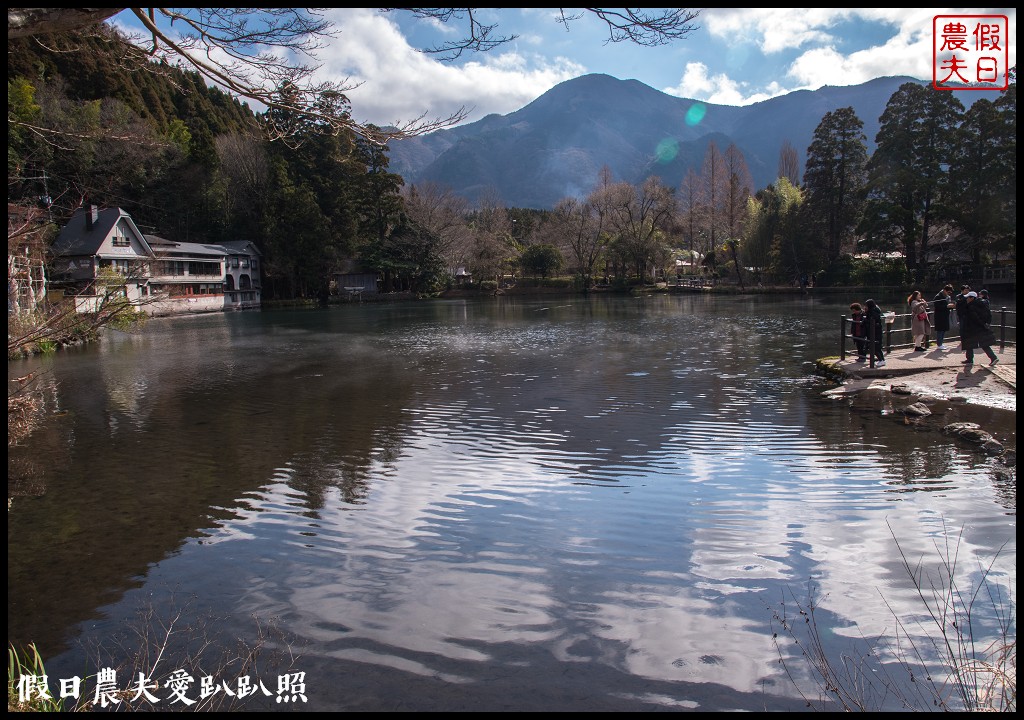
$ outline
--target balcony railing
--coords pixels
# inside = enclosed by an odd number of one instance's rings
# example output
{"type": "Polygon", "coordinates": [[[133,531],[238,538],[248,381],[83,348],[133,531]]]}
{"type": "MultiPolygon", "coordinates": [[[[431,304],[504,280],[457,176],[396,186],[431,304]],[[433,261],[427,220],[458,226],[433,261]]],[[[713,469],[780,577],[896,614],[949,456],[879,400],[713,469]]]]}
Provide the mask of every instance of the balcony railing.
{"type": "Polygon", "coordinates": [[[202,282],[222,282],[224,278],[223,274],[219,273],[207,274],[174,274],[161,273],[150,276],[150,281],[161,282],[179,282],[183,281],[202,282]]]}

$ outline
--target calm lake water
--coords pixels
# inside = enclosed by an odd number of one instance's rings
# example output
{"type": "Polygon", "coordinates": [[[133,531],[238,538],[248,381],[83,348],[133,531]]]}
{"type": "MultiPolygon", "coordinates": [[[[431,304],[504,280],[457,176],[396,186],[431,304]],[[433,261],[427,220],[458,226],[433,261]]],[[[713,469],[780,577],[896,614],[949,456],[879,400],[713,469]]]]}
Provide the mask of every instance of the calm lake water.
{"type": "MultiPolygon", "coordinates": [[[[732,298],[685,295],[353,304],[322,310],[268,311],[153,320],[138,334],[109,333],[98,345],[8,364],[10,378],[36,371],[47,403],[46,424],[9,456],[9,641],[39,644],[51,681],[116,666],[121,688],[135,682],[131,658],[144,627],[161,639],[173,620],[172,640],[157,674],[186,668],[196,680],[188,695],[198,698],[201,675],[227,679],[242,666],[217,664],[239,642],[263,651],[248,673],[276,694],[281,673],[304,672],[306,705],[278,705],[259,693],[236,706],[320,710],[804,710],[795,682],[816,699],[810,668],[772,614],[794,615],[813,593],[820,641],[837,660],[867,638],[894,633],[896,611],[912,633],[929,629],[899,551],[933,575],[945,553],[957,553],[957,581],[969,589],[991,565],[990,586],[1016,597],[1015,475],[1007,479],[996,462],[928,427],[911,427],[889,409],[859,410],[821,395],[831,384],[809,373],[811,360],[836,353],[837,324],[848,298],[732,298]]],[[[1015,449],[1014,415],[981,410],[987,430],[1015,449]]],[[[993,610],[986,596],[974,608],[979,636],[994,637],[993,610]]],[[[944,421],[963,419],[966,408],[950,407],[944,421]]]]}

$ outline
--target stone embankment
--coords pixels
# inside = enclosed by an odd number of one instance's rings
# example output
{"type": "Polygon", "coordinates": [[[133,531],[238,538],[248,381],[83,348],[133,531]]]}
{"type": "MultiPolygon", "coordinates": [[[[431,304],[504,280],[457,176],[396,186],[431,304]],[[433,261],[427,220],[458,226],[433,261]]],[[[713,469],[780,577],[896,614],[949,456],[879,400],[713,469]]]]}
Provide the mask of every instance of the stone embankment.
{"type": "Polygon", "coordinates": [[[819,359],[815,364],[817,372],[840,384],[824,393],[828,397],[849,399],[854,408],[874,410],[901,418],[906,424],[925,429],[932,428],[971,446],[979,452],[998,457],[1004,466],[1015,467],[1016,355],[1014,347],[997,348],[998,363],[991,365],[982,351],[976,351],[974,365],[964,365],[964,354],[957,349],[938,350],[933,348],[923,353],[900,349],[888,355],[884,366],[874,368],[850,355],[845,361],[837,357],[819,359]]]}

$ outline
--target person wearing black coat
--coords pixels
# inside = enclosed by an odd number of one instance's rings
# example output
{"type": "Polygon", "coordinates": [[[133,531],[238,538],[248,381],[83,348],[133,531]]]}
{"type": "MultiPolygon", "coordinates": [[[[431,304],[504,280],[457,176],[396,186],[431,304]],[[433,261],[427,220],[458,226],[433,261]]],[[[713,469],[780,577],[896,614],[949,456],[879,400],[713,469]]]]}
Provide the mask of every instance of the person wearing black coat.
{"type": "Polygon", "coordinates": [[[995,337],[990,328],[991,318],[991,312],[988,306],[978,299],[978,294],[972,291],[965,294],[966,305],[960,315],[961,345],[966,355],[965,365],[972,365],[974,360],[974,349],[979,346],[990,359],[990,366],[998,363],[998,358],[990,346],[995,343],[995,337]]]}
{"type": "Polygon", "coordinates": [[[871,356],[875,361],[875,366],[882,366],[886,365],[882,349],[883,343],[883,321],[881,309],[873,299],[865,300],[864,326],[871,356]]]}
{"type": "Polygon", "coordinates": [[[951,305],[953,305],[953,285],[947,284],[933,299],[933,324],[936,334],[936,345],[938,350],[945,350],[944,342],[945,334],[951,329],[950,316],[951,305]]]}

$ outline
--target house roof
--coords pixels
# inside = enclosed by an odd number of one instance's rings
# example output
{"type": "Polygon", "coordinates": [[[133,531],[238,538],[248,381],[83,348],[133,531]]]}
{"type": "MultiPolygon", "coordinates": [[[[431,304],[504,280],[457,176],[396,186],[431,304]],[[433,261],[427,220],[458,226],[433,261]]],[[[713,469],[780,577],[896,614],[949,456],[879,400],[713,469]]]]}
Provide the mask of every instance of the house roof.
{"type": "Polygon", "coordinates": [[[122,217],[127,221],[138,237],[150,250],[144,236],[135,225],[128,213],[119,208],[106,208],[98,211],[97,219],[90,231],[86,226],[87,208],[79,208],[61,231],[51,249],[55,255],[73,256],[82,255],[95,255],[103,242],[111,233],[118,222],[122,217]]]}
{"type": "Polygon", "coordinates": [[[261,254],[257,246],[252,241],[246,240],[239,240],[235,241],[226,241],[219,244],[231,253],[239,253],[252,251],[261,256],[261,254]]]}
{"type": "Polygon", "coordinates": [[[180,257],[223,256],[231,254],[261,254],[256,245],[250,240],[229,241],[217,244],[178,242],[155,235],[144,235],[134,223],[129,214],[120,208],[105,208],[98,211],[96,221],[91,229],[86,228],[87,208],[79,208],[61,231],[51,249],[52,253],[59,256],[90,256],[96,254],[104,241],[110,236],[120,219],[124,218],[151,255],[156,252],[165,257],[180,257]]]}
{"type": "Polygon", "coordinates": [[[155,235],[146,235],[145,237],[158,255],[164,256],[171,255],[180,257],[210,255],[223,256],[229,253],[222,245],[171,241],[155,235]]]}

